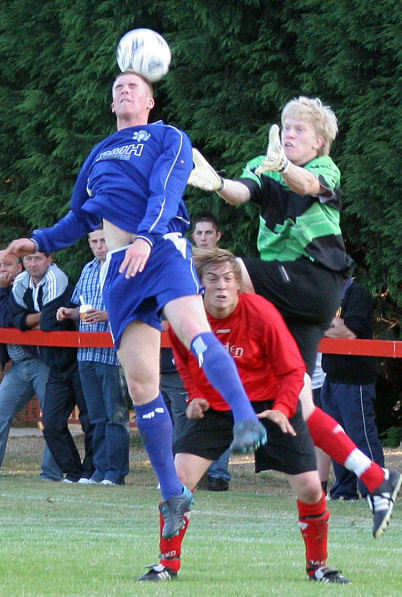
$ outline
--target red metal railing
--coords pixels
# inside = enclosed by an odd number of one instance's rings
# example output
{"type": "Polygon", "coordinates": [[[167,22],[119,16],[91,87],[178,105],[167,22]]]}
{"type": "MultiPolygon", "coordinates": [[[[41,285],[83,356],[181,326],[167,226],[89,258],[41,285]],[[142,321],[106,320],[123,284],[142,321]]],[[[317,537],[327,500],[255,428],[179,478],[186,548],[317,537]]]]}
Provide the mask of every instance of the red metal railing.
{"type": "MultiPolygon", "coordinates": [[[[14,328],[0,328],[0,343],[21,344],[43,346],[76,347],[80,348],[89,347],[114,347],[113,340],[111,334],[107,332],[74,332],[70,331],[60,332],[45,332],[38,330],[33,330],[22,332],[14,328]]],[[[319,346],[319,351],[324,353],[371,356],[395,358],[402,358],[402,341],[379,340],[343,339],[323,338],[319,346]]],[[[37,423],[41,416],[39,404],[35,397],[15,419],[20,423],[37,423]]],[[[170,347],[168,332],[162,332],[161,347],[170,347]]],[[[75,408],[69,420],[72,423],[78,423],[78,413],[75,408]]]]}

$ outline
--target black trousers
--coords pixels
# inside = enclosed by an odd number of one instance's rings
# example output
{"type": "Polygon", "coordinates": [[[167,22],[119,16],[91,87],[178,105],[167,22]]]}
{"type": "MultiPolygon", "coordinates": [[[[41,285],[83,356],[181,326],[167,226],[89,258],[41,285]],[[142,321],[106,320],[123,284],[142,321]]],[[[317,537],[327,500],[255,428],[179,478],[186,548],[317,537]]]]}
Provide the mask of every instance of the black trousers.
{"type": "Polygon", "coordinates": [[[345,276],[313,263],[308,258],[300,258],[293,262],[265,261],[255,258],[242,258],[250,276],[256,293],[261,295],[273,303],[283,316],[288,327],[295,339],[305,362],[307,372],[311,376],[314,369],[318,345],[325,332],[330,326],[332,319],[341,303],[341,297],[345,276]]]}
{"type": "Polygon", "coordinates": [[[72,481],[77,481],[81,477],[90,477],[94,470],[92,448],[92,439],[94,428],[90,421],[82,389],[77,363],[75,362],[69,368],[62,372],[50,367],[49,377],[46,388],[46,393],[43,410],[44,435],[54,459],[66,477],[72,481]],[[82,463],[80,455],[68,427],[68,419],[76,404],[78,405],[80,422],[85,436],[85,454],[82,463]]]}

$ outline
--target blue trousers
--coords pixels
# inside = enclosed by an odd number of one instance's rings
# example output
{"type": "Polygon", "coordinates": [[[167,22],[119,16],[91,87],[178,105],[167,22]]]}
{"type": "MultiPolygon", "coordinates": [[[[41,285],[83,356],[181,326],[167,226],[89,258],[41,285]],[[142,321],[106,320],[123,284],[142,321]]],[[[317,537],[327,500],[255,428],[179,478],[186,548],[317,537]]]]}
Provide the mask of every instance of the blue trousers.
{"type": "Polygon", "coordinates": [[[94,427],[93,440],[93,459],[95,470],[92,476],[93,481],[100,482],[105,479],[121,485],[129,471],[129,434],[128,430],[129,416],[127,401],[122,391],[120,383],[118,366],[105,364],[89,361],[79,361],[79,370],[82,386],[90,420],[94,427]]]}
{"type": "MultiPolygon", "coordinates": [[[[330,382],[326,379],[321,390],[322,409],[340,423],[345,431],[355,443],[360,450],[379,465],[384,467],[384,456],[376,424],[375,401],[376,397],[375,390],[375,384],[360,385],[354,384],[345,384],[330,382]]],[[[330,498],[358,498],[357,485],[362,496],[366,496],[368,492],[367,487],[357,479],[356,475],[332,460],[335,476],[335,482],[330,491],[330,498]]]]}
{"type": "MultiPolygon", "coordinates": [[[[3,378],[0,388],[0,466],[2,465],[6,449],[11,423],[14,417],[22,410],[35,394],[39,400],[42,410],[45,399],[45,393],[49,372],[48,366],[40,360],[34,358],[18,362],[14,362],[3,378]]],[[[43,456],[41,478],[48,480],[58,481],[62,479],[62,473],[54,459],[46,443],[43,456]]]]}

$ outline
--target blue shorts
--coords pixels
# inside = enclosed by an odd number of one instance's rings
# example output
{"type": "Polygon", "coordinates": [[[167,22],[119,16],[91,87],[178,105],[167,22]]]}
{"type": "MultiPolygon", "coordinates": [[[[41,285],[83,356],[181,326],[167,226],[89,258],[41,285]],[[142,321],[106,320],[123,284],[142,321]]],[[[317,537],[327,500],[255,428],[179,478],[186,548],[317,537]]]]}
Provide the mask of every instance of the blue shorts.
{"type": "Polygon", "coordinates": [[[201,287],[193,265],[191,246],[188,240],[177,233],[171,233],[166,235],[153,246],[150,256],[143,272],[132,278],[126,279],[124,274],[119,274],[119,268],[124,258],[127,247],[123,247],[117,250],[109,252],[101,272],[101,282],[103,286],[103,294],[105,306],[108,314],[116,349],[119,348],[122,335],[126,327],[133,321],[141,321],[161,331],[160,316],[164,307],[169,301],[185,296],[200,294],[201,287]]]}

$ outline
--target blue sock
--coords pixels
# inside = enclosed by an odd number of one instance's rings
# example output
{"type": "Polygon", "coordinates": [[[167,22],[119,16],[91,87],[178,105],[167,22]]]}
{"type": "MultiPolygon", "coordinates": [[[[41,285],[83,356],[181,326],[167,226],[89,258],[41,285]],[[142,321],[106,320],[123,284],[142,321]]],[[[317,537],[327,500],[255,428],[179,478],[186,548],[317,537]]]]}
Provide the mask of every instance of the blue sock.
{"type": "Polygon", "coordinates": [[[157,398],[147,404],[141,405],[135,405],[137,426],[151,462],[160,484],[162,499],[165,500],[175,495],[180,495],[183,490],[183,485],[178,478],[175,467],[172,449],[172,423],[165,403],[161,394],[157,398]]]}
{"type": "Polygon", "coordinates": [[[220,342],[212,332],[205,332],[195,337],[192,342],[191,347],[191,351],[196,357],[206,376],[211,384],[222,396],[227,403],[231,407],[235,421],[250,420],[256,420],[257,418],[243,387],[236,367],[233,360],[220,342]]]}

